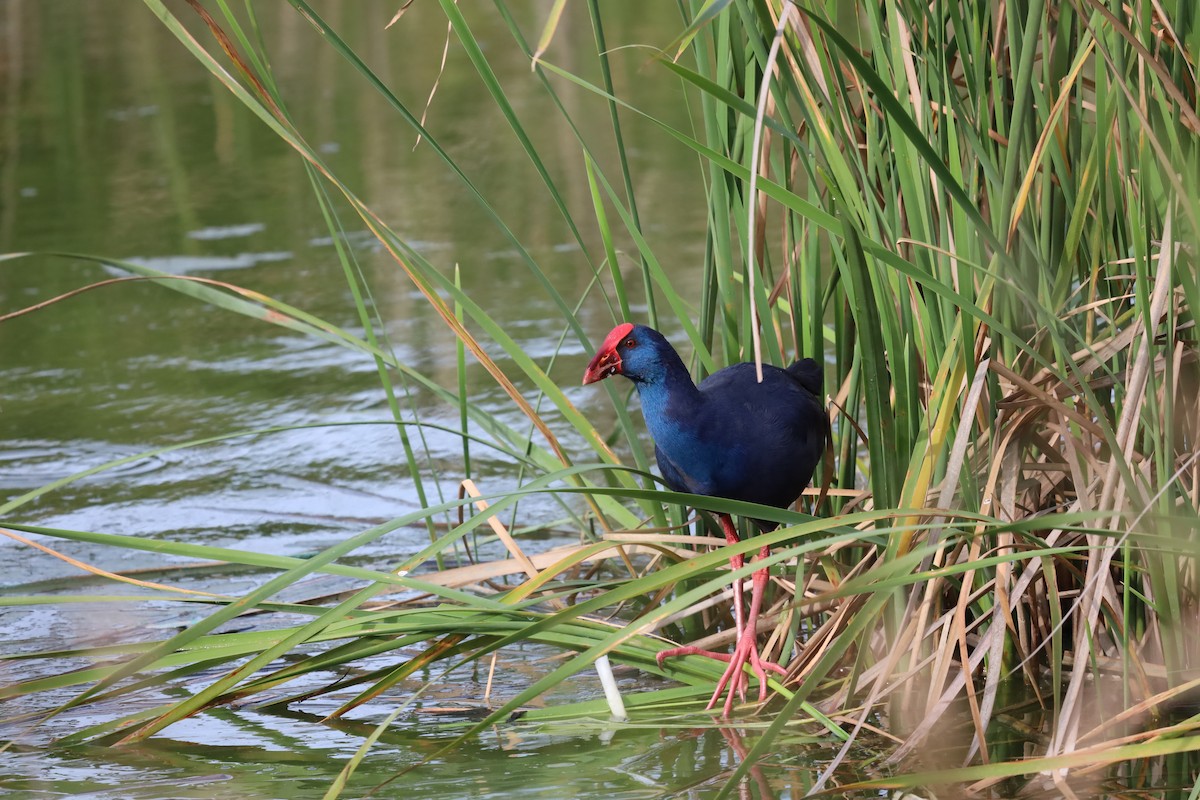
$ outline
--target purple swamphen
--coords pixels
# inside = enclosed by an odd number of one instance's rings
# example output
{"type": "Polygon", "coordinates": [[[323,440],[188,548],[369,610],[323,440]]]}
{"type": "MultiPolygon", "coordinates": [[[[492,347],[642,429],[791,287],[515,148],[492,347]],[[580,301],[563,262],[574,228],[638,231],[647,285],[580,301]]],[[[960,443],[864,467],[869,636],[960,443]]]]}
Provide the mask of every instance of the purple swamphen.
{"type": "MultiPolygon", "coordinates": [[[[656,460],[668,486],[675,491],[733,499],[784,508],[792,504],[808,484],[827,442],[828,420],[820,397],[823,383],[821,366],[813,359],[803,359],[784,369],[764,364],[760,383],[753,363],[739,363],[713,373],[697,387],[677,352],[657,330],[624,322],[611,331],[586,369],[583,379],[585,386],[619,373],[632,381],[638,390],[647,427],[655,443],[656,460]]],[[[734,611],[737,639],[732,655],[683,646],[658,652],[659,665],[668,657],[688,654],[701,655],[729,663],[707,707],[711,709],[728,686],[724,714],[730,713],[735,692],[745,700],[744,665],[749,664],[760,682],[759,702],[766,698],[766,669],[784,675],[782,666],[762,659],[757,648],[757,621],[769,576],[766,567],[753,572],[750,611],[745,616],[741,580],[734,584],[734,611]]],[[[717,514],[728,543],[739,542],[739,536],[728,513],[717,514]]],[[[729,559],[734,570],[745,565],[742,555],[729,559]]],[[[775,523],[754,521],[760,530],[774,529],[775,523]]],[[[759,552],[760,560],[769,554],[766,545],[759,552]]]]}

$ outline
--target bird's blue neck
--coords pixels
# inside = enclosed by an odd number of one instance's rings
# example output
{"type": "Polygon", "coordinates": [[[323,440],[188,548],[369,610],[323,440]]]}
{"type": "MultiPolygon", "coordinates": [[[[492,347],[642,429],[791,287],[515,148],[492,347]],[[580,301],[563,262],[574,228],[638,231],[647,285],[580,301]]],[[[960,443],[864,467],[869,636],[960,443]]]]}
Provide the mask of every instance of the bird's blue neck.
{"type": "Polygon", "coordinates": [[[635,382],[648,428],[656,439],[661,435],[671,435],[663,428],[664,424],[674,429],[673,421],[689,419],[701,400],[701,394],[679,356],[673,350],[662,354],[661,368],[635,382]]]}

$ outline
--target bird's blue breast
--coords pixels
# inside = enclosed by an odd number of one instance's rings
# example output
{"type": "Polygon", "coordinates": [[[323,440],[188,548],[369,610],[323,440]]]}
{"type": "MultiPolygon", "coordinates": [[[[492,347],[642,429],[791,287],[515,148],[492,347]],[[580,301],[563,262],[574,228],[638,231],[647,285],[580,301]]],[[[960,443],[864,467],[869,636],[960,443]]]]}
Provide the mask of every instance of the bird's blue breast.
{"type": "Polygon", "coordinates": [[[726,453],[723,459],[720,449],[701,439],[683,425],[668,424],[662,436],[655,436],[657,461],[664,478],[673,489],[704,495],[721,495],[723,486],[728,485],[730,477],[726,474],[731,463],[740,460],[731,453],[726,453]]]}
{"type": "Polygon", "coordinates": [[[713,423],[711,411],[699,396],[688,396],[666,391],[665,386],[644,386],[640,392],[647,427],[656,445],[656,457],[663,476],[671,488],[695,494],[728,496],[726,488],[739,481],[738,474],[745,474],[744,444],[729,436],[713,423]]]}

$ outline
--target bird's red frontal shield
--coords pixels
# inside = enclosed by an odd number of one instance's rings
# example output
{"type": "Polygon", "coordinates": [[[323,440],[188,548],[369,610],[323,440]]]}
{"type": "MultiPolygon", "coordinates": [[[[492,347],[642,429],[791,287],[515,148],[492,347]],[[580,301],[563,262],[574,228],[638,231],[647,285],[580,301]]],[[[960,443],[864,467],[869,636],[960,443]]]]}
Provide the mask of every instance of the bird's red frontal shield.
{"type": "Polygon", "coordinates": [[[633,330],[634,325],[630,323],[624,323],[611,330],[585,371],[582,382],[585,385],[596,382],[615,374],[619,374],[621,369],[621,359],[616,349],[620,342],[633,330]]]}

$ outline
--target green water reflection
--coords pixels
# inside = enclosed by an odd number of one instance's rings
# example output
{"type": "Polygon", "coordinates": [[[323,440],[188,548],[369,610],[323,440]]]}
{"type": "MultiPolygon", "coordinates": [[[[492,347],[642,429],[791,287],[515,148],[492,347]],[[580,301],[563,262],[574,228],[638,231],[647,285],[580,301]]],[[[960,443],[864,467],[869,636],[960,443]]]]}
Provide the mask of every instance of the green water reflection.
{"type": "MultiPolygon", "coordinates": [[[[433,756],[448,739],[398,727],[384,735],[349,783],[348,796],[358,796],[377,787],[381,797],[564,798],[612,797],[621,800],[667,797],[703,797],[715,794],[735,764],[727,730],[699,729],[665,735],[649,729],[607,729],[603,722],[582,723],[565,732],[548,732],[517,725],[499,727],[480,735],[473,743],[442,756],[433,756]],[[405,768],[432,757],[413,771],[400,775],[405,768]]],[[[268,800],[320,796],[334,780],[359,737],[369,732],[368,725],[347,735],[325,729],[315,742],[312,722],[263,717],[253,713],[233,715],[218,713],[208,723],[210,736],[233,728],[233,743],[217,745],[163,739],[144,746],[99,751],[94,748],[55,754],[37,764],[38,777],[14,780],[8,786],[25,792],[54,791],[96,798],[195,798],[268,800]],[[238,739],[249,740],[246,729],[259,727],[260,740],[240,745],[238,739]],[[101,774],[92,770],[96,763],[106,764],[101,774]]],[[[772,788],[766,796],[801,796],[805,787],[806,769],[779,764],[772,769],[772,788]]],[[[793,741],[793,752],[802,752],[804,744],[793,741]]]]}
{"type": "MultiPolygon", "coordinates": [[[[7,3],[5,7],[4,159],[0,176],[0,249],[94,253],[146,262],[165,271],[223,280],[266,293],[353,331],[359,327],[352,302],[300,160],[203,70],[141,5],[118,0],[7,3]]],[[[148,284],[127,284],[99,289],[0,325],[0,367],[6,386],[0,434],[9,445],[0,465],[0,496],[10,496],[86,466],[163,444],[260,426],[388,419],[371,360],[209,308],[148,284]]],[[[550,356],[562,322],[508,241],[429,145],[416,147],[412,131],[288,6],[257,7],[278,80],[300,127],[325,155],[332,168],[413,246],[448,271],[459,265],[467,288],[532,354],[550,356]]],[[[221,465],[238,464],[234,486],[211,454],[182,456],[150,474],[69,489],[41,502],[26,521],[99,528],[112,519],[113,500],[120,500],[130,532],[181,530],[205,538],[205,507],[227,508],[231,490],[242,490],[257,525],[294,518],[280,510],[295,493],[338,482],[347,496],[323,504],[326,517],[384,518],[415,497],[393,429],[229,443],[220,452],[221,465]],[[211,491],[184,514],[177,503],[194,497],[198,482],[211,491]]],[[[428,127],[482,190],[566,299],[576,302],[592,282],[590,264],[460,49],[453,46],[428,114],[428,127]]],[[[396,11],[390,4],[324,2],[317,7],[409,106],[419,111],[438,76],[446,25],[435,4],[417,4],[391,29],[381,27],[396,11]]],[[[697,162],[631,117],[627,122],[649,237],[682,265],[698,261],[704,213],[697,162]]],[[[491,9],[471,9],[470,21],[574,213],[586,220],[590,202],[579,148],[491,9]]],[[[347,213],[349,233],[398,357],[448,387],[455,387],[454,339],[396,267],[347,213]]],[[[7,313],[112,276],[80,261],[43,258],[0,265],[0,298],[7,313]]],[[[639,49],[615,54],[616,80],[638,104],[670,109],[680,88],[639,49]]],[[[605,8],[614,41],[662,43],[678,28],[677,11],[630,2],[605,8]]],[[[564,101],[601,155],[610,154],[605,107],[562,85],[564,101]]],[[[568,19],[553,52],[561,63],[591,75],[591,29],[568,19]]],[[[473,401],[503,415],[508,405],[483,370],[471,366],[467,385],[473,401]]],[[[459,460],[458,440],[434,434],[424,443],[434,464],[459,460]]],[[[552,374],[573,387],[583,347],[570,341],[552,374]]],[[[456,413],[417,393],[412,400],[428,421],[457,425],[456,413]]],[[[531,36],[540,29],[542,11],[535,4],[518,9],[531,36]]],[[[483,452],[478,467],[502,480],[512,464],[492,464],[483,452]]],[[[591,327],[601,334],[611,321],[598,299],[591,327]]],[[[595,229],[583,230],[587,251],[600,251],[595,229]]]]}

